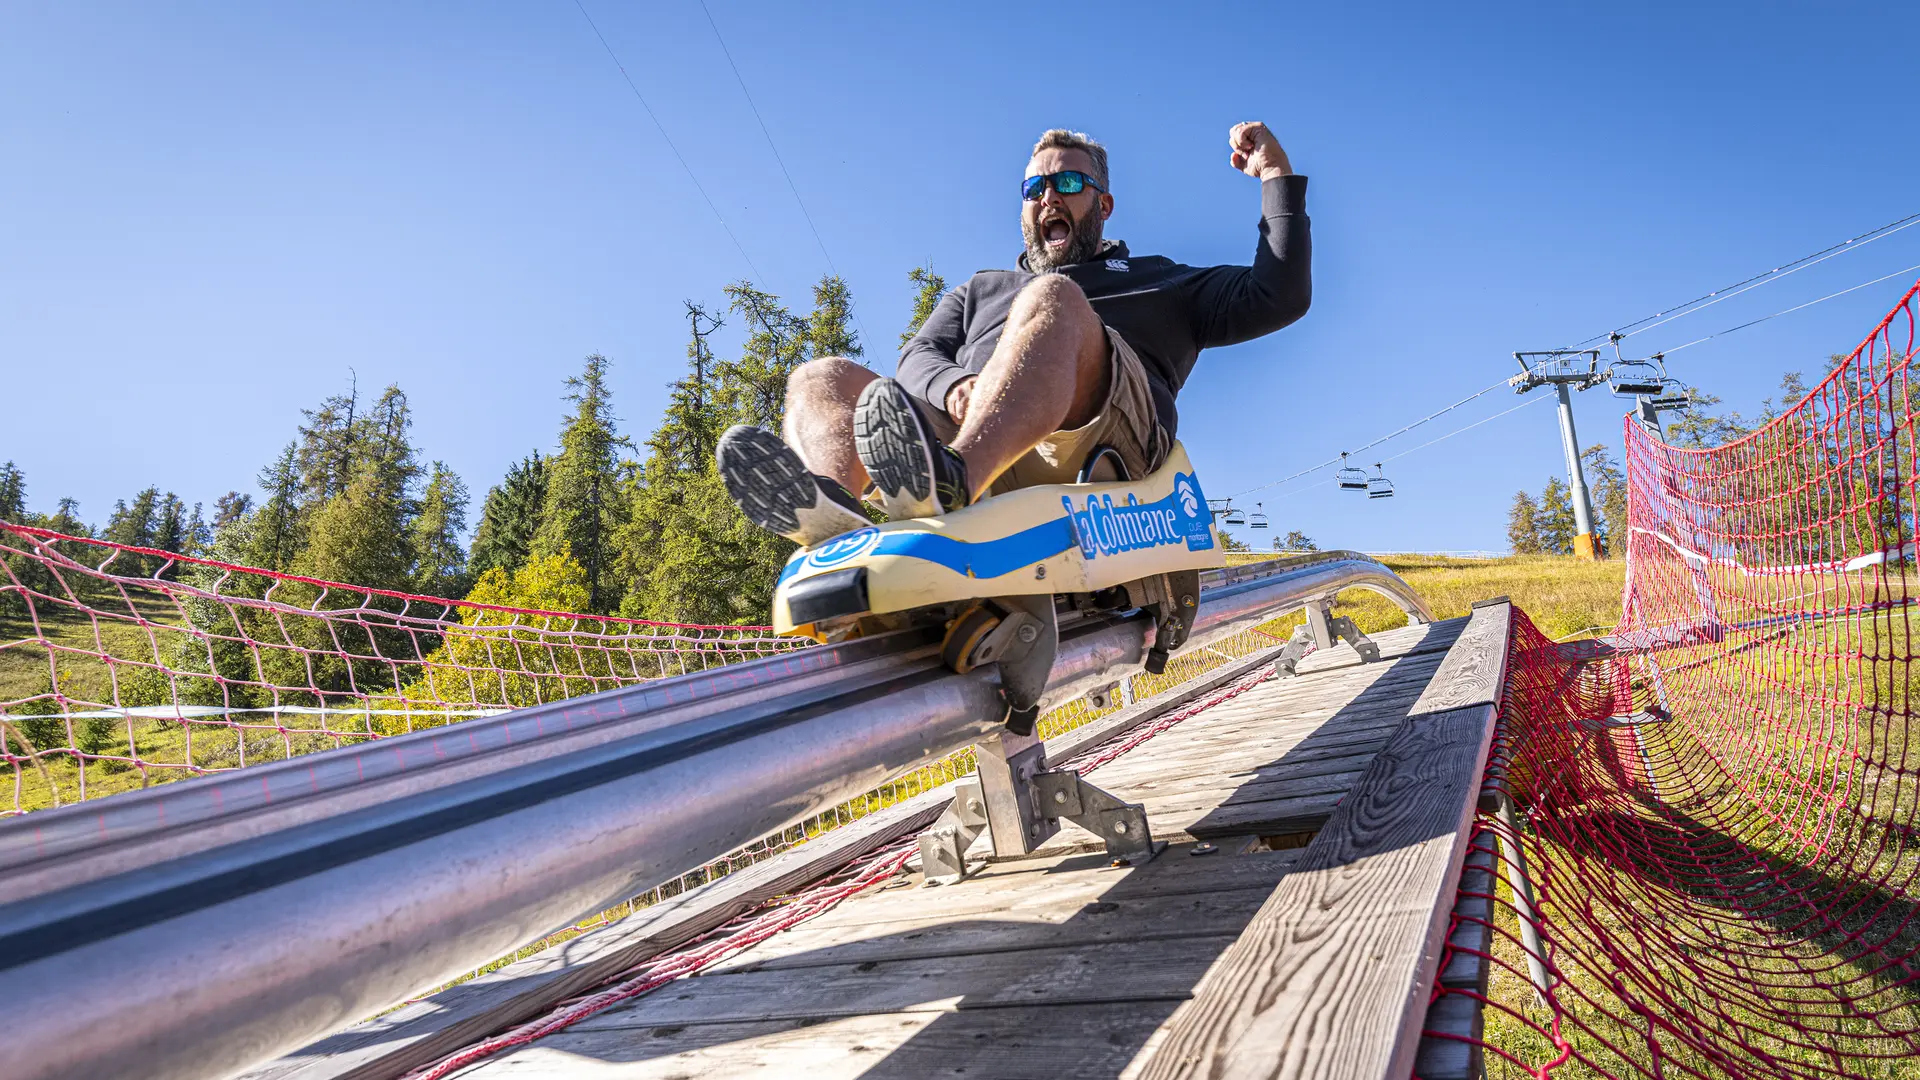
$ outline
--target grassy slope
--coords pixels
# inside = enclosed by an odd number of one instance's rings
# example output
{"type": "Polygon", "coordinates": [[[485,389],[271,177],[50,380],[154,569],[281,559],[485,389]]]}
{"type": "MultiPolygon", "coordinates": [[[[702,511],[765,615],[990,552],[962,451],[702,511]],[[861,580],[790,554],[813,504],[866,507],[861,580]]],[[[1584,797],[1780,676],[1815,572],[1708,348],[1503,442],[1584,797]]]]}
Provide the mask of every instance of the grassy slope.
{"type": "MultiPolygon", "coordinates": [[[[1409,555],[1382,557],[1381,561],[1405,580],[1426,601],[1437,619],[1466,616],[1473,602],[1504,594],[1527,613],[1544,633],[1558,639],[1604,632],[1618,622],[1625,562],[1588,563],[1562,556],[1532,556],[1485,560],[1409,555]]],[[[1335,613],[1351,615],[1362,632],[1369,633],[1404,625],[1404,616],[1392,602],[1367,590],[1350,590],[1339,597],[1335,613]]],[[[1295,613],[1263,628],[1273,633],[1299,624],[1304,617],[1295,613]]],[[[1258,561],[1272,556],[1240,556],[1231,559],[1236,563],[1258,561]]]]}

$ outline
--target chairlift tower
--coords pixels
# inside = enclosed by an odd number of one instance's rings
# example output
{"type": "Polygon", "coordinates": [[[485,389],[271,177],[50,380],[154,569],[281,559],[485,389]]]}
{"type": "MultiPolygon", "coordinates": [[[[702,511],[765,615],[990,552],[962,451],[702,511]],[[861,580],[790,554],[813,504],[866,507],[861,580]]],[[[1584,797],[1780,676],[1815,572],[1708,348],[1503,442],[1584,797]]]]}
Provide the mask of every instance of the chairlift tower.
{"type": "Polygon", "coordinates": [[[1607,375],[1599,366],[1600,351],[1595,349],[1512,353],[1522,368],[1521,374],[1509,380],[1518,394],[1549,385],[1555,388],[1576,527],[1572,553],[1578,558],[1594,562],[1605,558],[1605,552],[1594,536],[1590,492],[1584,476],[1571,402],[1572,390],[1585,390],[1607,381],[1607,375]]]}

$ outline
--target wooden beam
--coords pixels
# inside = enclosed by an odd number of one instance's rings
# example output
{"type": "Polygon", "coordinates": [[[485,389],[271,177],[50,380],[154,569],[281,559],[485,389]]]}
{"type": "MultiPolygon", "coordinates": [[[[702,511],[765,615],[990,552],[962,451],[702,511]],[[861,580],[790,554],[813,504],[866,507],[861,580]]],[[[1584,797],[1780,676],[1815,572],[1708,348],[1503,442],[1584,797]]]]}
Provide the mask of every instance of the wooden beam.
{"type": "Polygon", "coordinates": [[[1479,608],[1421,697],[1428,709],[1410,714],[1238,939],[1214,964],[1194,994],[1149,1041],[1126,1075],[1141,1080],[1194,1077],[1404,1079],[1412,1070],[1472,824],[1505,668],[1507,604],[1479,608]]]}
{"type": "Polygon", "coordinates": [[[1497,602],[1476,605],[1465,629],[1441,662],[1440,666],[1412,710],[1411,715],[1431,714],[1478,704],[1497,704],[1499,695],[1504,686],[1512,606],[1503,598],[1497,602]]]}

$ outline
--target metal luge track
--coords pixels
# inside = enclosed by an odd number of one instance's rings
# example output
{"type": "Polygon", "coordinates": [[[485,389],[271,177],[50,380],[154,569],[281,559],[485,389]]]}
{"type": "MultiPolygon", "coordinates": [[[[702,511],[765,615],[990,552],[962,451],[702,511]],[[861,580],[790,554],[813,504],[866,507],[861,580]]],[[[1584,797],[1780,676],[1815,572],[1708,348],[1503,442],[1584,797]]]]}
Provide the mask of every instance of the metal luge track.
{"type": "MultiPolygon", "coordinates": [[[[961,676],[939,665],[937,633],[910,631],[757,660],[31,815],[0,824],[0,999],[8,1003],[7,1077],[225,1076],[310,1041],[884,782],[887,778],[976,742],[998,726],[997,672],[990,666],[961,676]]],[[[1350,587],[1386,594],[1417,620],[1431,617],[1415,593],[1376,561],[1348,551],[1209,573],[1189,650],[1350,587]]],[[[1065,621],[1044,706],[1060,704],[1141,666],[1152,631],[1148,618],[1134,616],[1065,621]]]]}

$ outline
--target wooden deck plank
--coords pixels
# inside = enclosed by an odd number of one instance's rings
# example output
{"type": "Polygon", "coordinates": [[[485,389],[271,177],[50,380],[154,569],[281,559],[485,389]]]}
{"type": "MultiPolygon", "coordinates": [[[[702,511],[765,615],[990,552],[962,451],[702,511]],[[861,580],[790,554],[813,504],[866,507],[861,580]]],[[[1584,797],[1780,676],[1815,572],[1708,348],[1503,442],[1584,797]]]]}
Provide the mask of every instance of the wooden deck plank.
{"type": "Polygon", "coordinates": [[[1098,854],[1074,852],[1032,860],[990,864],[968,880],[965,887],[922,888],[915,879],[904,879],[904,885],[870,893],[813,919],[805,927],[829,927],[848,932],[928,918],[970,916],[993,912],[1013,914],[1057,910],[1069,913],[1086,903],[1098,900],[1128,901],[1254,888],[1270,889],[1297,857],[1299,852],[1262,853],[1249,856],[1157,859],[1143,867],[1110,868],[1098,854]],[[1097,872],[1073,873],[1075,868],[1097,872]]]}
{"type": "Polygon", "coordinates": [[[825,1020],[811,1018],[757,1023],[680,1025],[564,1031],[487,1064],[483,1075],[508,1080],[687,1080],[694,1077],[742,1077],[820,1080],[1059,1080],[1064,1076],[1113,1076],[1120,1071],[1145,1039],[1177,1006],[1173,1001],[881,1014],[825,1020]]]}
{"type": "MultiPolygon", "coordinates": [[[[1102,856],[1062,852],[996,865],[952,887],[877,889],[696,976],[592,1017],[567,1031],[468,1069],[461,1076],[734,1076],[1115,1076],[1263,912],[1314,848],[1235,856],[1246,834],[1309,832],[1350,809],[1352,780],[1369,776],[1466,625],[1458,620],[1376,634],[1383,662],[1363,665],[1349,648],[1323,650],[1307,658],[1298,677],[1267,682],[1187,720],[1090,776],[1119,797],[1144,802],[1159,838],[1218,837],[1222,851],[1196,858],[1175,846],[1142,869],[1109,870],[1102,856]]],[[[1048,743],[1055,761],[1191,701],[1271,658],[1265,653],[1188,683],[1182,702],[1124,710],[1048,743]]]]}
{"type": "Polygon", "coordinates": [[[1085,895],[1061,889],[1050,906],[1003,907],[986,919],[964,919],[947,912],[926,912],[918,917],[869,924],[870,937],[850,939],[845,926],[802,926],[710,970],[715,973],[821,966],[825,963],[920,959],[1179,937],[1238,934],[1299,851],[1262,854],[1273,872],[1238,889],[1177,893],[1133,899],[1115,899],[1096,891],[1085,895]]]}
{"type": "MultiPolygon", "coordinates": [[[[1234,933],[1131,942],[1037,948],[1018,952],[824,964],[804,968],[695,976],[588,1018],[574,1028],[851,1016],[879,1012],[942,1011],[1040,1002],[1066,1004],[1185,999],[1216,956],[1235,940],[1234,933]]],[[[1016,931],[1019,924],[982,919],[980,929],[1016,931]]]]}
{"type": "Polygon", "coordinates": [[[1492,695],[1504,680],[1505,634],[1472,625],[1511,618],[1505,604],[1479,609],[1440,669],[1424,701],[1488,699],[1482,703],[1411,717],[1383,750],[1242,935],[1212,969],[1191,1000],[1155,1036],[1127,1075],[1145,1079],[1200,1076],[1400,1078],[1411,1071],[1479,787],[1479,778],[1493,730],[1492,695]],[[1462,648],[1488,654],[1472,662],[1451,659],[1462,648]]]}

